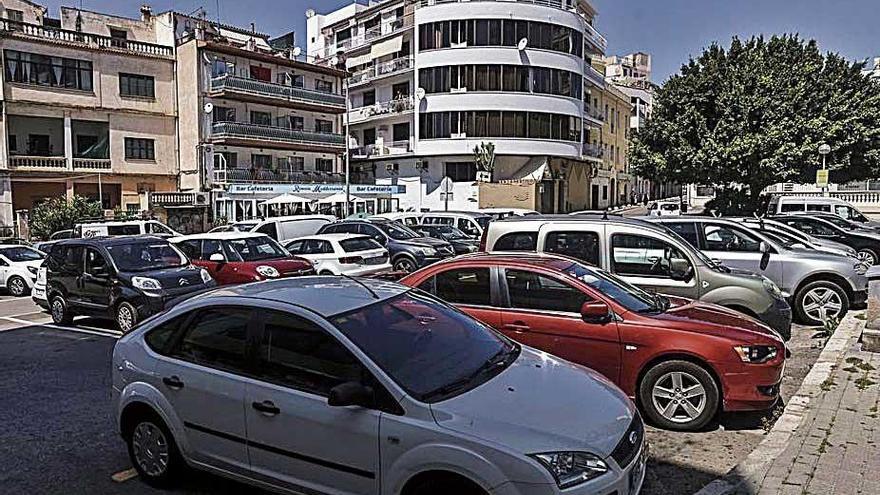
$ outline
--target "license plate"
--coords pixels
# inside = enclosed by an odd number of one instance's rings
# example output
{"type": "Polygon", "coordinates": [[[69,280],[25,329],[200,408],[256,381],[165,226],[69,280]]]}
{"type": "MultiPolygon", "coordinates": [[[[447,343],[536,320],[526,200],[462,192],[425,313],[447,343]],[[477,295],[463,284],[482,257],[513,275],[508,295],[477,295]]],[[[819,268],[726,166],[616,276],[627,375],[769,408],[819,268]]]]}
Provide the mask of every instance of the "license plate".
{"type": "Polygon", "coordinates": [[[645,472],[648,453],[647,444],[645,444],[639,457],[635,463],[633,468],[630,472],[629,477],[629,495],[637,495],[639,488],[639,484],[645,472]]]}
{"type": "Polygon", "coordinates": [[[46,299],[45,289],[34,289],[33,292],[33,297],[37,298],[38,299],[46,299]]]}

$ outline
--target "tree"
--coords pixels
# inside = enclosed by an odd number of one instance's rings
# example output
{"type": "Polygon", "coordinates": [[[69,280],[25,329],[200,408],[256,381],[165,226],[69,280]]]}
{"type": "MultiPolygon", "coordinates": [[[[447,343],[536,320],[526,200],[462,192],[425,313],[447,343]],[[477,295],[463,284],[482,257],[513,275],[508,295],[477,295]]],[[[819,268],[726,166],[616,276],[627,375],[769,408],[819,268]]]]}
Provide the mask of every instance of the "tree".
{"type": "Polygon", "coordinates": [[[728,50],[714,43],[696,59],[692,59],[657,92],[653,114],[631,142],[630,157],[636,174],[661,180],[715,185],[728,192],[740,190],[741,204],[754,211],[759,205],[759,195],[764,188],[778,182],[814,183],[816,170],[821,168],[820,144],[827,143],[834,149],[828,158],[831,179],[836,182],[876,177],[880,171],[880,84],[860,74],[863,64],[850,62],[835,53],[822,54],[815,41],[804,41],[796,35],[754,37],[746,42],[734,37],[728,50]]]}
{"type": "Polygon", "coordinates": [[[76,223],[88,218],[100,217],[103,213],[101,206],[98,202],[82,196],[75,196],[69,201],[63,197],[56,197],[50,198],[46,201],[35,206],[31,212],[29,225],[32,238],[46,239],[53,233],[61,230],[72,229],[76,223]]]}
{"type": "Polygon", "coordinates": [[[481,144],[474,147],[473,154],[475,163],[477,164],[479,170],[491,172],[494,172],[495,156],[495,145],[491,142],[481,142],[481,144]]]}

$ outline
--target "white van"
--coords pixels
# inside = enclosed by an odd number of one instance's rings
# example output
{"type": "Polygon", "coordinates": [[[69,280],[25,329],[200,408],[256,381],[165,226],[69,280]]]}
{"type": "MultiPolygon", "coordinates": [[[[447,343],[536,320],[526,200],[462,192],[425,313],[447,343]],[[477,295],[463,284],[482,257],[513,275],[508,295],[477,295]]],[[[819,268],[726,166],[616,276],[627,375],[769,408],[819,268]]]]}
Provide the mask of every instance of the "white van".
{"type": "Polygon", "coordinates": [[[367,218],[369,220],[383,219],[385,220],[398,222],[408,227],[412,227],[420,224],[421,222],[422,213],[416,212],[394,212],[390,213],[384,213],[373,215],[367,218]]]}
{"type": "Polygon", "coordinates": [[[681,206],[680,201],[676,200],[677,201],[657,201],[650,204],[648,208],[648,215],[653,217],[672,216],[681,216],[681,206]]]}
{"type": "Polygon", "coordinates": [[[72,238],[88,238],[112,236],[139,235],[148,234],[163,237],[174,237],[182,235],[160,222],[153,220],[134,220],[132,221],[113,221],[97,222],[77,224],[74,228],[72,238]]]}
{"type": "Polygon", "coordinates": [[[261,221],[249,231],[253,232],[265,234],[277,241],[281,242],[306,236],[315,235],[323,226],[336,221],[336,217],[329,215],[294,215],[268,218],[261,221]]]}
{"type": "Polygon", "coordinates": [[[872,221],[856,208],[846,201],[837,198],[820,196],[772,196],[768,208],[768,213],[772,215],[783,214],[797,214],[807,212],[821,212],[832,213],[851,221],[863,224],[867,227],[872,228],[879,227],[880,223],[872,221]]]}

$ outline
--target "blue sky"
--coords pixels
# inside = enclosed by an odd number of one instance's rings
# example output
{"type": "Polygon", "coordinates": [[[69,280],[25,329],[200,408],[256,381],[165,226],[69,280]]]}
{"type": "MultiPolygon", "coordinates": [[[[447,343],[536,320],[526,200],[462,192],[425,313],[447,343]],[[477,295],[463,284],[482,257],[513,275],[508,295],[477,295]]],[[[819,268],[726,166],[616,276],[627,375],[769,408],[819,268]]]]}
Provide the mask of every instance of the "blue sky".
{"type": "MultiPolygon", "coordinates": [[[[734,34],[745,37],[750,35],[796,32],[807,38],[816,38],[823,50],[838,52],[851,59],[862,59],[880,54],[880,0],[593,0],[599,12],[597,27],[609,40],[609,54],[621,54],[636,50],[647,51],[653,55],[655,82],[662,82],[692,55],[698,55],[702,48],[716,40],[726,44],[734,34]]],[[[259,30],[273,35],[295,30],[301,43],[305,42],[305,10],[310,7],[323,12],[348,4],[350,0],[219,0],[222,22],[246,26],[255,21],[259,30]]],[[[218,0],[145,0],[158,12],[172,8],[187,13],[203,7],[215,18],[218,0]]],[[[142,0],[81,0],[84,9],[136,16],[142,0]]],[[[44,2],[56,17],[59,4],[77,5],[77,0],[64,2],[44,2]]]]}

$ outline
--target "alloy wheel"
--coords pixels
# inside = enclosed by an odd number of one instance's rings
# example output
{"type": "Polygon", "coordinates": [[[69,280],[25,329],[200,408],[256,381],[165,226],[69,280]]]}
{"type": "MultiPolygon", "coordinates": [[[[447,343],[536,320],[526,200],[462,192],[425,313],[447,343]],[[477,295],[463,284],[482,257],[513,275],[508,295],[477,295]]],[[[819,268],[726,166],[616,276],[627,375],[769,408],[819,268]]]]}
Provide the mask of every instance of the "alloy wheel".
{"type": "Polygon", "coordinates": [[[395,265],[398,271],[402,271],[408,273],[414,272],[416,268],[414,263],[411,260],[404,258],[395,263],[395,265]]]}
{"type": "Polygon", "coordinates": [[[706,406],[706,392],[700,381],[689,373],[681,371],[673,371],[662,376],[656,382],[652,390],[652,399],[654,407],[663,417],[672,422],[682,424],[693,421],[701,416],[706,406]]]}
{"type": "Polygon", "coordinates": [[[24,295],[26,288],[24,282],[20,277],[14,277],[9,280],[8,285],[8,290],[10,294],[16,297],[20,297],[24,295]]]}
{"type": "Polygon", "coordinates": [[[857,253],[858,259],[869,266],[873,266],[876,262],[875,254],[869,250],[862,250],[857,253]]]}
{"type": "Polygon", "coordinates": [[[132,313],[130,308],[126,305],[122,305],[118,308],[117,315],[117,323],[123,333],[126,333],[132,329],[134,320],[134,316],[132,313]]]}
{"type": "Polygon", "coordinates": [[[163,475],[167,471],[170,457],[170,450],[167,438],[161,429],[154,424],[149,422],[143,422],[137,425],[132,435],[132,449],[135,460],[143,472],[152,477],[158,477],[163,475]]]}
{"type": "Polygon", "coordinates": [[[826,287],[816,287],[805,294],[801,302],[804,313],[813,320],[822,322],[830,318],[835,318],[839,317],[843,306],[840,296],[836,291],[826,287]]]}
{"type": "Polygon", "coordinates": [[[64,310],[65,312],[64,303],[59,299],[61,298],[56,298],[52,304],[51,311],[53,319],[56,323],[62,320],[64,316],[64,310]]]}

